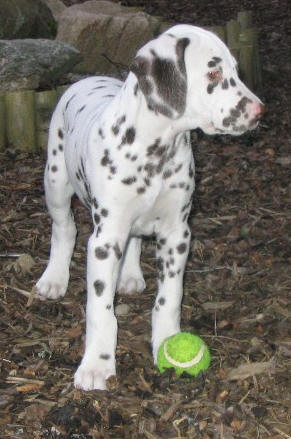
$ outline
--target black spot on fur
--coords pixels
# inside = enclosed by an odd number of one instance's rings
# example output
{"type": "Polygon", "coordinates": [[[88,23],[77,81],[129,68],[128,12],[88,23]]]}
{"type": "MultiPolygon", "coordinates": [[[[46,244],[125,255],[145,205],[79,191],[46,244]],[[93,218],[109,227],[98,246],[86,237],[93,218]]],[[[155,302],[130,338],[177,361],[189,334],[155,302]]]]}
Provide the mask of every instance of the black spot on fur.
{"type": "Polygon", "coordinates": [[[146,190],[146,188],[144,187],[141,187],[137,188],[137,193],[139,194],[143,194],[146,190]]]}
{"type": "Polygon", "coordinates": [[[122,257],[122,252],[118,243],[116,243],[113,247],[114,252],[117,259],[120,260],[122,257]]]}
{"type": "Polygon", "coordinates": [[[98,297],[102,296],[105,286],[104,282],[99,280],[96,280],[94,283],[95,292],[98,297]]]}
{"type": "Polygon", "coordinates": [[[58,135],[61,140],[62,138],[63,140],[64,136],[62,129],[58,129],[58,135]]]}
{"type": "Polygon", "coordinates": [[[55,148],[53,151],[53,152],[54,157],[57,153],[57,150],[55,148]]]}
{"type": "Polygon", "coordinates": [[[58,169],[56,165],[54,165],[51,167],[51,171],[53,172],[57,172],[58,169]]]}
{"type": "Polygon", "coordinates": [[[185,253],[187,249],[187,245],[184,243],[182,243],[178,245],[177,248],[178,253],[181,254],[185,253]]]}
{"type": "Polygon", "coordinates": [[[221,58],[217,57],[212,57],[212,60],[208,62],[208,67],[212,68],[217,66],[217,64],[219,64],[222,60],[221,58]]]}
{"type": "Polygon", "coordinates": [[[108,210],[103,208],[102,210],[101,208],[101,214],[103,217],[107,217],[108,215],[108,210]]]}
{"type": "Polygon", "coordinates": [[[134,87],[134,95],[137,96],[138,91],[139,87],[138,83],[136,83],[134,87]]]}
{"type": "Polygon", "coordinates": [[[127,129],[124,136],[124,143],[131,144],[134,142],[135,138],[136,132],[134,127],[131,127],[127,129]]]}
{"type": "Polygon", "coordinates": [[[96,225],[100,223],[100,217],[96,212],[94,215],[94,221],[96,225]]]}
{"type": "Polygon", "coordinates": [[[225,80],[222,82],[222,89],[228,89],[229,88],[229,84],[227,79],[223,79],[225,80]]]}
{"type": "Polygon", "coordinates": [[[95,254],[96,258],[101,259],[99,260],[103,260],[106,259],[109,255],[107,250],[101,247],[97,247],[95,250],[95,254]]]}
{"type": "Polygon", "coordinates": [[[95,197],[94,197],[92,201],[93,205],[95,209],[98,209],[98,203],[95,197]]]}
{"type": "Polygon", "coordinates": [[[131,176],[133,177],[129,177],[122,180],[122,183],[128,185],[130,185],[136,182],[136,180],[137,180],[135,176],[131,176]]]}
{"type": "Polygon", "coordinates": [[[111,310],[112,306],[113,305],[108,304],[107,306],[106,304],[106,309],[109,310],[111,310]]]}
{"type": "Polygon", "coordinates": [[[169,170],[166,170],[163,174],[163,179],[167,179],[172,176],[172,171],[168,169],[169,170]]]}
{"type": "Polygon", "coordinates": [[[63,145],[61,144],[58,145],[59,151],[63,151],[63,145]]]}
{"type": "Polygon", "coordinates": [[[186,74],[185,63],[184,59],[185,55],[185,50],[187,46],[188,46],[190,42],[189,38],[182,38],[178,40],[176,47],[176,51],[178,63],[179,68],[181,73],[184,75],[186,74]]]}
{"type": "Polygon", "coordinates": [[[75,94],[72,96],[71,97],[67,102],[65,108],[66,111],[69,105],[72,100],[76,95],[75,94]]]}
{"type": "Polygon", "coordinates": [[[159,305],[163,306],[165,304],[166,300],[164,297],[161,297],[161,299],[160,297],[158,301],[159,305]]]}
{"type": "Polygon", "coordinates": [[[237,86],[236,85],[236,84],[235,80],[231,77],[229,82],[231,83],[229,84],[233,87],[237,86]]]}
{"type": "Polygon", "coordinates": [[[77,114],[81,113],[86,107],[86,105],[84,105],[79,109],[77,110],[77,114]]]}
{"type": "Polygon", "coordinates": [[[98,131],[99,136],[103,139],[105,138],[104,134],[102,129],[100,128],[98,131]]]}
{"type": "Polygon", "coordinates": [[[99,358],[103,360],[109,360],[110,359],[110,355],[108,354],[101,354],[99,358]]]}

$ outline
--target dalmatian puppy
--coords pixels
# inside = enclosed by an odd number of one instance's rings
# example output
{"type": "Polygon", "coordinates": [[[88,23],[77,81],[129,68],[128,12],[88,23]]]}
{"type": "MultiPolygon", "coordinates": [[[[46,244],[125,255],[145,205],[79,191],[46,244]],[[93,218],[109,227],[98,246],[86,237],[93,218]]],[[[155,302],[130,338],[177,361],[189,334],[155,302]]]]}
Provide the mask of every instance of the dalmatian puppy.
{"type": "Polygon", "coordinates": [[[194,186],[194,167],[189,131],[198,127],[208,134],[224,134],[239,135],[256,127],[264,111],[263,103],[239,80],[235,61],[228,49],[218,37],[208,31],[189,25],[176,25],[138,50],[125,83],[109,77],[93,77],[82,80],[71,86],[60,99],[53,115],[49,131],[48,156],[44,179],[47,206],[52,219],[51,251],[48,266],[36,286],[39,294],[54,300],[64,295],[68,286],[70,262],[75,242],[76,230],[70,206],[71,197],[75,192],[90,210],[94,229],[88,241],[87,258],[87,280],[86,339],[84,356],[75,375],[75,387],[86,390],[106,388],[106,379],[116,373],[115,354],[117,339],[117,325],[113,304],[116,290],[125,293],[142,292],[146,286],[140,267],[141,236],[155,234],[157,241],[158,292],[152,313],[152,336],[153,356],[156,363],[158,349],[163,339],[180,331],[180,310],[183,291],[183,275],[190,242],[190,230],[187,223],[194,186]]]}

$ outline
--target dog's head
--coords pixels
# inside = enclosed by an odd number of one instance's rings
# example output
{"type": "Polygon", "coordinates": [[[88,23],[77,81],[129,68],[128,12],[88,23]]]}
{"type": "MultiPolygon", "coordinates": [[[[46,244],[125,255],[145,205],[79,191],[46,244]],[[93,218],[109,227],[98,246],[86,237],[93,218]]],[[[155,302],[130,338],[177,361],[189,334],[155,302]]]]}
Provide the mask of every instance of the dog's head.
{"type": "Polygon", "coordinates": [[[206,134],[239,134],[256,127],[264,111],[264,107],[260,100],[242,83],[238,76],[236,62],[229,50],[221,40],[211,32],[189,25],[178,25],[171,28],[157,38],[151,41],[138,51],[137,55],[131,67],[131,71],[137,76],[139,86],[145,97],[149,109],[172,119],[183,119],[188,129],[200,127],[206,134]]]}

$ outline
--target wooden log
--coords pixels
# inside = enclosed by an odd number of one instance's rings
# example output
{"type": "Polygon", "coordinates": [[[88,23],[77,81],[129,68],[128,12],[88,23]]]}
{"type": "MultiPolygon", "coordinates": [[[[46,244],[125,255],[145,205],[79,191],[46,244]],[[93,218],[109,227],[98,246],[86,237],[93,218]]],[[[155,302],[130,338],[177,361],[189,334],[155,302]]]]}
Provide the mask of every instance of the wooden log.
{"type": "Polygon", "coordinates": [[[35,95],[36,119],[36,140],[38,148],[42,149],[46,147],[47,143],[48,134],[49,126],[52,114],[56,104],[57,98],[57,94],[56,90],[47,90],[49,91],[37,92],[35,95]]]}
{"type": "Polygon", "coordinates": [[[255,50],[256,42],[256,31],[252,28],[241,30],[240,35],[240,44],[241,42],[239,61],[240,70],[242,78],[251,89],[254,89],[255,85],[255,76],[256,66],[255,68],[256,58],[255,50]]]}
{"type": "Polygon", "coordinates": [[[6,123],[7,145],[12,148],[27,151],[36,151],[35,130],[35,100],[34,98],[35,92],[30,90],[25,91],[21,91],[6,93],[5,96],[6,123]]]}
{"type": "Polygon", "coordinates": [[[4,149],[6,145],[6,128],[5,123],[6,125],[5,116],[5,103],[4,94],[0,94],[0,151],[4,149]]]}
{"type": "Polygon", "coordinates": [[[226,25],[226,43],[234,57],[238,60],[239,58],[240,47],[239,36],[240,27],[238,22],[234,20],[230,20],[226,25]]]}
{"type": "Polygon", "coordinates": [[[240,11],[242,12],[238,12],[238,16],[237,20],[240,26],[240,29],[243,30],[247,29],[252,27],[252,12],[250,11],[240,11]]]}
{"type": "Polygon", "coordinates": [[[63,86],[58,86],[56,89],[57,95],[57,97],[59,100],[64,93],[70,86],[71,85],[61,85],[63,86]]]}

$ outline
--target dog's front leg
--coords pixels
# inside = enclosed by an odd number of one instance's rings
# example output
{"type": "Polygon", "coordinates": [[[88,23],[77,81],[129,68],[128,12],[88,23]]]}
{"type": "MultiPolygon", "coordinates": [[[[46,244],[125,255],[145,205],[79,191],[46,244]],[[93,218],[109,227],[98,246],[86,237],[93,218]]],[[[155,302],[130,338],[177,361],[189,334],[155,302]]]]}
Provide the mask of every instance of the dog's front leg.
{"type": "Polygon", "coordinates": [[[117,322],[114,313],[113,302],[119,268],[128,235],[120,233],[120,229],[115,229],[112,225],[106,231],[106,227],[98,238],[96,229],[88,241],[87,286],[86,335],[85,352],[81,363],[75,375],[75,386],[84,390],[98,389],[102,390],[106,390],[106,379],[110,376],[116,374],[115,363],[115,353],[117,337],[117,322]]]}
{"type": "Polygon", "coordinates": [[[164,339],[180,331],[181,302],[183,294],[183,277],[189,248],[190,238],[190,230],[187,224],[181,223],[168,234],[160,234],[157,245],[157,255],[159,275],[158,276],[158,293],[152,313],[152,342],[154,360],[156,364],[158,350],[164,339]]]}

